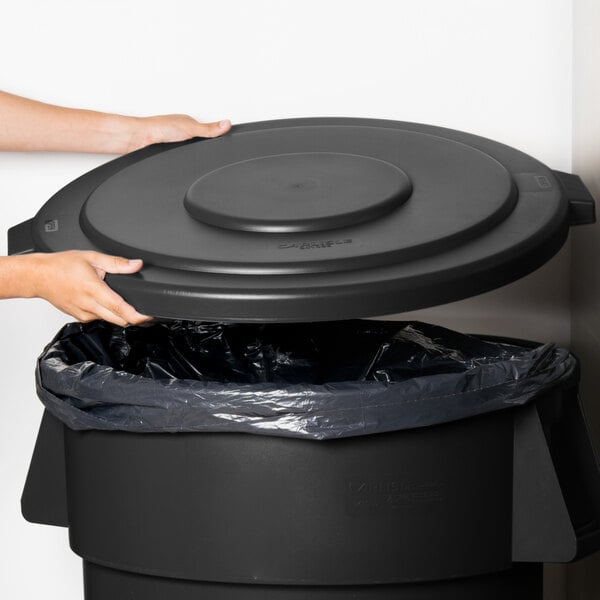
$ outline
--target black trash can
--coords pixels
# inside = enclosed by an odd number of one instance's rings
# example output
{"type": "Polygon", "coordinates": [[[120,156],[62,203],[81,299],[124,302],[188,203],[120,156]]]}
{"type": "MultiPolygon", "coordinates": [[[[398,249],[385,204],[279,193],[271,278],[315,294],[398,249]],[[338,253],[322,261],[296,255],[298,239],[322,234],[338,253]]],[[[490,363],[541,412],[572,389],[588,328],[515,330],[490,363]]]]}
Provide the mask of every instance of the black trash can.
{"type": "MultiPolygon", "coordinates": [[[[303,375],[283,394],[273,369],[255,384],[220,378],[201,393],[197,386],[215,373],[181,379],[182,390],[154,369],[152,393],[141,376],[74,352],[57,371],[73,370],[81,385],[74,395],[47,386],[57,359],[52,344],[39,361],[38,388],[47,407],[23,497],[24,514],[30,521],[69,526],[72,549],[84,559],[86,598],[212,598],[396,598],[405,600],[542,598],[542,562],[568,562],[597,550],[600,543],[600,477],[577,391],[576,361],[568,353],[517,340],[478,340],[514,351],[505,361],[480,362],[462,369],[462,388],[439,394],[440,373],[414,367],[399,379],[422,383],[413,411],[411,389],[379,368],[401,325],[386,322],[377,326],[391,334],[367,364],[357,365],[352,380],[344,368],[353,361],[353,342],[371,324],[355,319],[435,305],[493,289],[529,273],[549,259],[564,243],[570,225],[594,222],[594,202],[578,177],[556,172],[514,149],[476,136],[435,127],[389,121],[326,118],[276,121],[237,126],[223,138],[149,147],[101,166],[58,192],[33,219],[9,231],[10,253],[87,248],[143,258],[146,266],[139,275],[107,276],[108,283],[141,311],[161,318],[151,330],[182,328],[179,319],[247,330],[267,323],[293,341],[294,352],[284,355],[303,375]],[[305,344],[330,329],[356,331],[357,337],[340,335],[312,362],[306,360],[305,344]],[[489,375],[502,364],[511,393],[499,394],[489,375]],[[118,380],[86,379],[94,365],[110,369],[118,380]],[[204,400],[204,419],[185,420],[194,399],[204,400]],[[334,365],[335,375],[309,385],[317,367],[334,365]],[[521,348],[533,360],[525,375],[514,366],[521,348]],[[93,390],[111,393],[112,406],[95,396],[93,390]],[[230,403],[232,386],[245,392],[230,403]],[[337,350],[343,351],[344,361],[331,361],[337,350]],[[181,403],[168,403],[174,388],[181,403]]],[[[94,325],[60,335],[90,336],[94,325]]],[[[431,353],[439,352],[439,337],[429,335],[431,353]]],[[[109,347],[122,332],[105,334],[109,347]]],[[[447,364],[443,376],[457,371],[447,364]]]]}

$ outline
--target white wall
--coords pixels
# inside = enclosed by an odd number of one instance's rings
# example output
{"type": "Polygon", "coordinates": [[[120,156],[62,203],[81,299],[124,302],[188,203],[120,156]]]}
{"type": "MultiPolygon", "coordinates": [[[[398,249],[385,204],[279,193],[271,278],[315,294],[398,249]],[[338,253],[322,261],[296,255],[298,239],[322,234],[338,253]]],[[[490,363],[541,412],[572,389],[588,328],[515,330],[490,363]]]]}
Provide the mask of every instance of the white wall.
{"type": "MultiPolygon", "coordinates": [[[[402,0],[202,1],[153,0],[86,2],[56,0],[47,3],[22,0],[3,5],[0,14],[0,88],[56,103],[129,113],[187,112],[201,119],[231,118],[235,122],[297,116],[364,116],[427,122],[474,132],[521,148],[555,168],[569,170],[571,151],[571,0],[402,0]]],[[[33,373],[35,358],[65,318],[40,301],[6,301],[0,304],[0,363],[3,373],[3,392],[0,407],[0,598],[74,600],[83,597],[79,562],[68,550],[65,530],[29,525],[19,515],[19,500],[41,412],[34,390],[33,373]]],[[[540,338],[568,340],[568,256],[547,267],[532,284],[430,313],[428,317],[469,329],[474,317],[477,329],[511,334],[511,314],[518,315],[518,333],[540,338]],[[531,313],[532,302],[544,308],[531,313]]],[[[54,191],[105,159],[100,156],[0,154],[0,251],[6,252],[4,229],[31,216],[54,191]]]]}
{"type": "MultiPolygon", "coordinates": [[[[600,39],[597,32],[600,22],[600,4],[595,0],[574,0],[574,13],[573,158],[573,164],[597,200],[600,199],[600,82],[598,66],[600,55],[600,39]]],[[[589,227],[583,227],[573,233],[573,311],[572,315],[573,337],[573,349],[581,360],[582,376],[580,389],[594,435],[597,448],[600,447],[600,405],[598,398],[600,375],[598,368],[598,358],[600,354],[600,273],[598,266],[600,255],[600,224],[589,227]]],[[[600,597],[600,556],[597,554],[568,568],[568,600],[586,600],[600,597]]]]}

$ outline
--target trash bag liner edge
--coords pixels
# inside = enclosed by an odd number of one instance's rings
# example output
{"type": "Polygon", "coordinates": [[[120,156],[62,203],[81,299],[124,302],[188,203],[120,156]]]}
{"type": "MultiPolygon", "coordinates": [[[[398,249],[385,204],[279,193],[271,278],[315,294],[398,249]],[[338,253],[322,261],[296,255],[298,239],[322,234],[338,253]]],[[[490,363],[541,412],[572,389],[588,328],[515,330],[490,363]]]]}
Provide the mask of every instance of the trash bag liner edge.
{"type": "Polygon", "coordinates": [[[570,384],[578,376],[577,360],[566,350],[550,344],[527,347],[461,334],[441,327],[415,322],[349,321],[344,323],[306,324],[301,329],[277,325],[242,325],[185,323],[158,323],[148,328],[119,328],[103,322],[66,324],[39,357],[36,372],[37,393],[47,410],[73,430],[112,430],[136,432],[236,432],[320,440],[358,436],[435,425],[524,404],[558,384],[570,384]],[[303,382],[318,371],[325,382],[303,382]],[[178,379],[172,375],[192,373],[195,377],[178,379]],[[253,382],[228,381],[241,376],[253,382]],[[223,381],[212,381],[216,371],[223,381]],[[138,372],[126,372],[124,363],[138,372]],[[277,381],[265,380],[266,372],[277,381]],[[208,363],[209,377],[202,374],[208,363]],[[129,360],[137,352],[137,362],[129,360]]]}

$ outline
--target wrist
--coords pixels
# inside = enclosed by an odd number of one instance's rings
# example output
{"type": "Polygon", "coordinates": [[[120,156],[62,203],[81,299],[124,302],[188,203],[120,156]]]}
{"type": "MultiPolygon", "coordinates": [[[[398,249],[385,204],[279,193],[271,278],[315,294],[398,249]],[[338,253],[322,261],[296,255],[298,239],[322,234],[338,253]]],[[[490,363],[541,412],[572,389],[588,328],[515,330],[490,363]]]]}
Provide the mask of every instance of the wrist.
{"type": "Polygon", "coordinates": [[[101,119],[102,139],[100,146],[99,151],[112,154],[123,154],[129,152],[137,147],[148,144],[138,144],[138,140],[142,139],[144,132],[144,128],[143,119],[137,117],[114,114],[103,114],[101,119]]]}

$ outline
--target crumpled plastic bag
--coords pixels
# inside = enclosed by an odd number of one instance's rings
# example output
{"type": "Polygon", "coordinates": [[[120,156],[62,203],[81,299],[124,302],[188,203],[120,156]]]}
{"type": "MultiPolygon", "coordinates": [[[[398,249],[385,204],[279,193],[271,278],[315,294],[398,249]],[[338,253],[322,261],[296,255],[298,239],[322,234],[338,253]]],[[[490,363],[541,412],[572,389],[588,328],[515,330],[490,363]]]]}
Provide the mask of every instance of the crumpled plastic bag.
{"type": "Polygon", "coordinates": [[[146,327],[121,328],[103,321],[67,324],[39,357],[36,374],[38,395],[48,410],[68,427],[78,430],[93,429],[138,432],[240,432],[322,440],[379,433],[439,424],[526,403],[557,384],[571,384],[578,379],[578,361],[566,350],[551,344],[516,344],[467,335],[426,323],[358,320],[311,324],[234,324],[176,321],[158,322],[146,327]]]}

